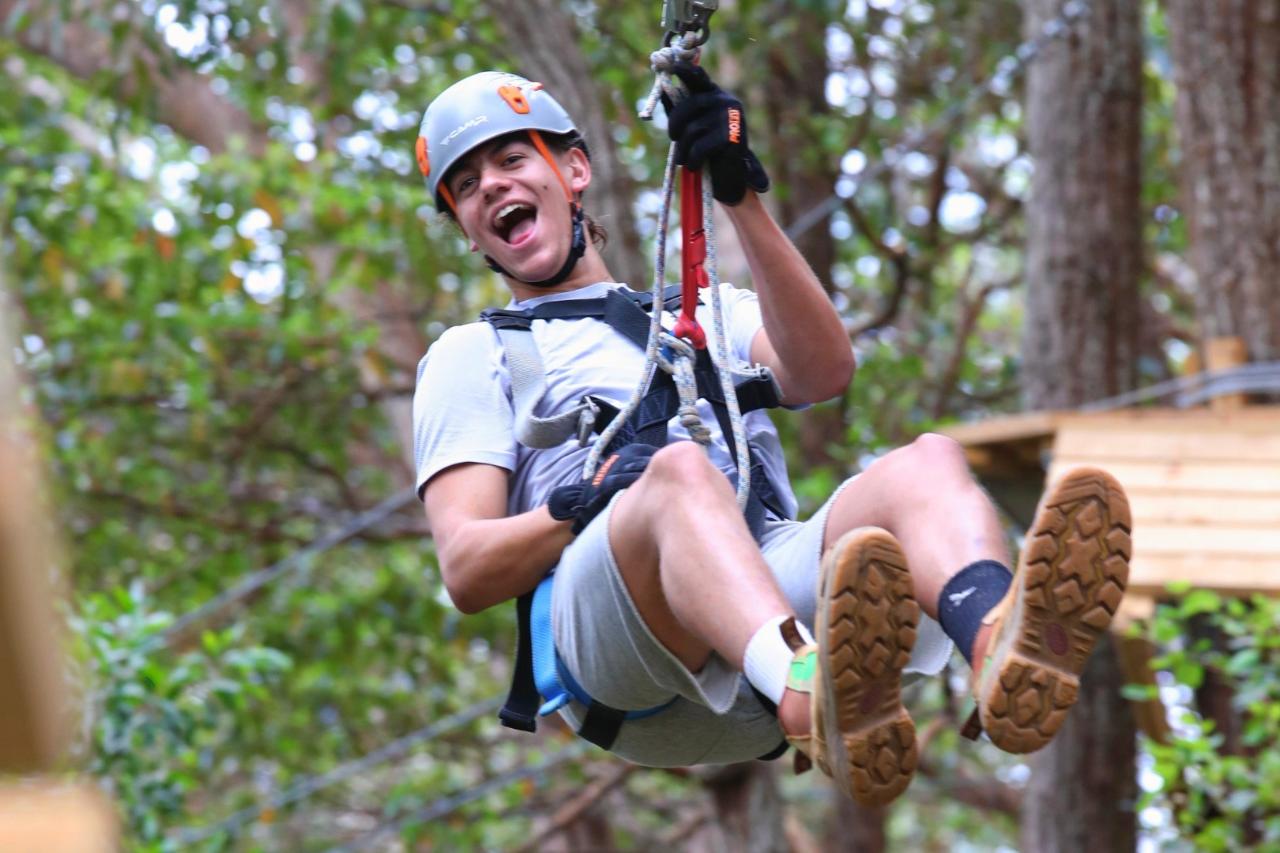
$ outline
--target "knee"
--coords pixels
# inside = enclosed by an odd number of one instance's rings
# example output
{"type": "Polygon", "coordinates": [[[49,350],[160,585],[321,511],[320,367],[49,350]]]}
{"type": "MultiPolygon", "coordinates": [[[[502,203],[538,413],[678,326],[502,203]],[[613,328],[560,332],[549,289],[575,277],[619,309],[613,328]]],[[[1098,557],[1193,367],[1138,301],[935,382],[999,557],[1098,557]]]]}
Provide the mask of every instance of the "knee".
{"type": "Polygon", "coordinates": [[[702,480],[709,469],[714,469],[701,446],[691,441],[678,441],[658,449],[646,470],[646,474],[662,481],[679,483],[702,480]]]}
{"type": "Polygon", "coordinates": [[[917,464],[923,465],[931,469],[947,468],[969,470],[963,447],[955,439],[936,433],[924,433],[915,439],[907,448],[916,459],[917,464]]]}
{"type": "Polygon", "coordinates": [[[724,478],[710,461],[702,447],[691,441],[679,441],[661,448],[655,453],[646,470],[642,481],[650,488],[661,491],[669,501],[695,496],[703,500],[705,488],[716,484],[716,478],[724,478]]]}
{"type": "Polygon", "coordinates": [[[972,480],[962,446],[952,438],[935,433],[924,433],[910,444],[892,451],[876,463],[886,473],[898,478],[907,478],[911,482],[936,485],[940,477],[948,481],[955,479],[972,480]]]}

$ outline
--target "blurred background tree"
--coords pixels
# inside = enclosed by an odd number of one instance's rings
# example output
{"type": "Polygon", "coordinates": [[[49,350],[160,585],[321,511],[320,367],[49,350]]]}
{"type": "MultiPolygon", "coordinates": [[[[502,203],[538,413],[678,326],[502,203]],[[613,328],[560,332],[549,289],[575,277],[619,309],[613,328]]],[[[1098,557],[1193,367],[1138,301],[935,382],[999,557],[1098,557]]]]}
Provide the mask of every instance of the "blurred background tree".
{"type": "MultiPolygon", "coordinates": [[[[445,596],[412,482],[409,411],[416,361],[442,330],[504,300],[503,289],[427,199],[411,155],[421,110],[450,81],[488,67],[512,69],[544,81],[583,123],[597,169],[587,208],[610,230],[609,267],[636,287],[648,286],[666,133],[635,118],[651,81],[647,56],[660,39],[658,3],[606,4],[582,0],[323,0],[0,0],[0,256],[23,338],[16,356],[28,376],[70,552],[71,612],[87,709],[82,762],[118,799],[137,849],[521,848],[992,849],[1023,843],[1026,849],[1075,849],[1068,824],[1117,831],[1092,847],[1131,849],[1135,838],[1253,843],[1280,837],[1259,790],[1276,775],[1227,763],[1211,727],[1189,730],[1176,749],[1143,748],[1144,812],[1129,759],[1114,760],[1114,787],[1080,786],[1076,735],[1028,764],[957,740],[953,727],[925,723],[956,718],[966,672],[916,688],[911,701],[928,739],[918,782],[891,810],[867,813],[833,801],[825,783],[762,764],[687,773],[627,770],[599,751],[578,751],[553,723],[535,739],[499,730],[488,710],[505,685],[513,623],[506,607],[461,621],[445,596]],[[212,612],[200,608],[249,577],[261,581],[212,612]],[[1232,836],[1237,815],[1256,828],[1232,836]]],[[[1077,1],[734,0],[715,13],[706,64],[747,102],[753,140],[776,183],[767,200],[827,284],[860,357],[859,378],[843,399],[781,421],[805,511],[877,454],[945,421],[1038,406],[1072,406],[1173,375],[1205,334],[1241,333],[1260,359],[1275,355],[1280,137],[1280,26],[1270,5],[1077,1]]],[[[1224,700],[1254,743],[1274,732],[1274,652],[1194,663],[1222,644],[1172,651],[1185,683],[1200,666],[1249,683],[1224,700]]],[[[1076,715],[1082,730],[1134,743],[1112,671],[1076,715]]],[[[1219,630],[1247,646],[1264,621],[1221,605],[1219,630]]],[[[725,278],[743,279],[726,229],[725,278]]]]}

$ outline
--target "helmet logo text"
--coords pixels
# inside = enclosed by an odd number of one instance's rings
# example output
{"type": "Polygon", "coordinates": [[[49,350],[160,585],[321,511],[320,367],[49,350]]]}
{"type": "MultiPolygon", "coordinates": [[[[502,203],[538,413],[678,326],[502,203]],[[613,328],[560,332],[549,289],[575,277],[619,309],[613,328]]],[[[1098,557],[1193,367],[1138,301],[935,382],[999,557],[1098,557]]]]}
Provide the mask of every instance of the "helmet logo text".
{"type": "Polygon", "coordinates": [[[464,132],[488,121],[488,115],[482,115],[471,119],[456,128],[441,140],[441,146],[447,146],[456,138],[464,132]]]}

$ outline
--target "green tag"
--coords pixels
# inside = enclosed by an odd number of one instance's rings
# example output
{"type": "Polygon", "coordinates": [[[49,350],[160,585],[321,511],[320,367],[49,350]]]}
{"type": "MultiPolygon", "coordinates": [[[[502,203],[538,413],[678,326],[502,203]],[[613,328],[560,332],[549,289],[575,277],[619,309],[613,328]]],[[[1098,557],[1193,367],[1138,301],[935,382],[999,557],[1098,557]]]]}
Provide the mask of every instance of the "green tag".
{"type": "Polygon", "coordinates": [[[811,649],[808,653],[794,658],[790,664],[787,681],[787,687],[798,692],[811,692],[811,686],[817,670],[817,650],[811,649]]]}

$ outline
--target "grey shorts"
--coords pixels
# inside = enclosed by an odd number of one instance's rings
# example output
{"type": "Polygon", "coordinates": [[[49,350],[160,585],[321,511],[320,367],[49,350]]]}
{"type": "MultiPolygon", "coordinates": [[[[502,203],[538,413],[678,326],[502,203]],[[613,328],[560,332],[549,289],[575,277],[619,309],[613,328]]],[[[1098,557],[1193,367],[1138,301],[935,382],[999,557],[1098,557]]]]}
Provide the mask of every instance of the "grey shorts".
{"type": "MultiPolygon", "coordinates": [[[[654,716],[625,722],[611,751],[628,760],[648,766],[682,766],[736,762],[760,757],[779,746],[784,739],[776,718],[764,709],[740,674],[714,652],[701,671],[693,674],[655,638],[639,614],[620,575],[609,541],[608,528],[613,502],[565,551],[558,567],[552,595],[552,623],[556,647],[570,673],[595,700],[624,711],[651,708],[677,697],[672,705],[654,716]]],[[[760,541],[762,554],[799,619],[812,627],[815,608],[816,583],[827,517],[838,491],[806,522],[768,521],[760,541]]],[[[936,672],[949,655],[949,645],[937,630],[937,638],[947,646],[940,652],[926,637],[928,626],[923,624],[912,669],[936,672]],[[917,660],[921,652],[929,653],[929,660],[917,660]]],[[[587,709],[573,701],[560,712],[576,731],[587,709]]]]}

